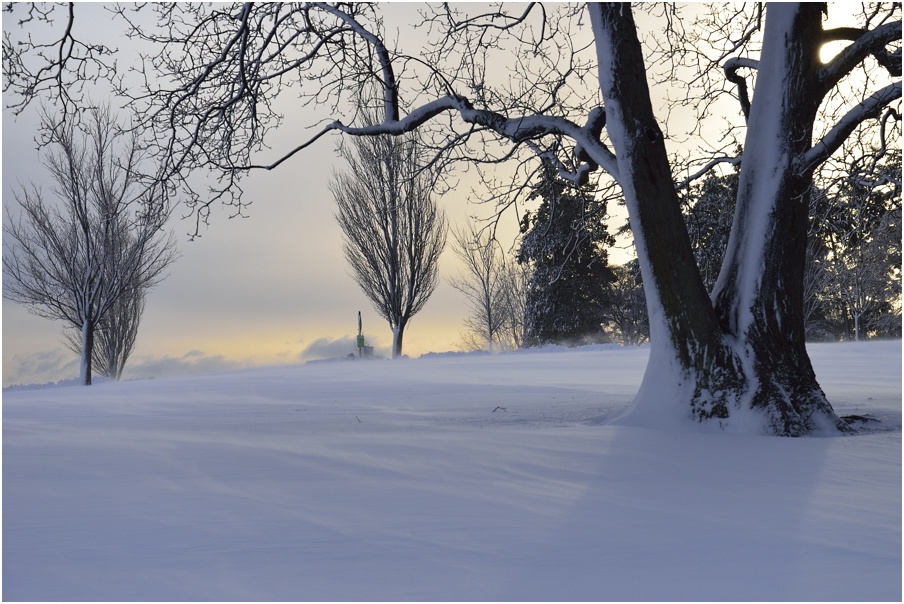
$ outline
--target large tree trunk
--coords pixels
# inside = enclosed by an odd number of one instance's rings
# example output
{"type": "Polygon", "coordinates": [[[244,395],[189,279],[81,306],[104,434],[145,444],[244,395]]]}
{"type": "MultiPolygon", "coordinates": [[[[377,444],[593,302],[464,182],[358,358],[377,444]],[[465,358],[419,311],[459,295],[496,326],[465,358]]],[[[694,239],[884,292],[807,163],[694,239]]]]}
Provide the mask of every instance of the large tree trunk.
{"type": "Polygon", "coordinates": [[[847,429],[837,417],[817,384],[804,343],[803,284],[811,174],[796,175],[793,159],[809,146],[819,96],[813,89],[818,52],[820,5],[768,11],[766,35],[745,149],[738,204],[725,264],[711,302],[701,279],[684,226],[664,144],[650,102],[641,49],[629,6],[618,4],[591,4],[589,8],[596,38],[608,132],[618,159],[618,180],[624,192],[641,269],[650,321],[651,355],[640,390],[627,416],[648,423],[672,424],[684,418],[710,423],[724,429],[798,436],[819,428],[847,429]]]}
{"type": "Polygon", "coordinates": [[[795,160],[811,146],[812,130],[820,99],[816,79],[822,13],[820,4],[770,5],[766,18],[764,48],[760,59],[755,97],[750,114],[732,231],[721,273],[713,292],[715,308],[726,333],[736,344],[737,353],[744,361],[744,371],[753,388],[746,404],[765,413],[771,433],[796,436],[822,428],[848,429],[846,424],[836,416],[817,382],[805,347],[804,290],[809,203],[813,174],[795,165],[795,160]]]}
{"type": "Polygon", "coordinates": [[[629,6],[618,4],[589,4],[599,54],[600,80],[607,118],[607,129],[618,158],[618,181],[624,193],[643,279],[650,325],[651,354],[642,384],[628,416],[642,416],[644,422],[672,424],[683,419],[724,421],[747,387],[739,362],[725,339],[696,264],[681,213],[662,134],[652,109],[641,48],[629,6]]]}

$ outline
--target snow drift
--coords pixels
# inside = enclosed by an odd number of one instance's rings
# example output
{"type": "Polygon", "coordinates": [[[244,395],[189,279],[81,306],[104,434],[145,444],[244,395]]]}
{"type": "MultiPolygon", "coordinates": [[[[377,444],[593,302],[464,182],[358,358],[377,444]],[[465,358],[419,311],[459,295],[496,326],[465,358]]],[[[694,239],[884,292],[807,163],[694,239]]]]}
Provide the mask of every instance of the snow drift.
{"type": "Polygon", "coordinates": [[[655,429],[607,424],[629,404],[641,380],[649,349],[607,347],[487,356],[437,356],[418,360],[320,363],[199,377],[3,393],[3,600],[901,600],[901,342],[813,345],[810,350],[821,382],[838,413],[869,416],[863,435],[793,439],[655,429]]]}

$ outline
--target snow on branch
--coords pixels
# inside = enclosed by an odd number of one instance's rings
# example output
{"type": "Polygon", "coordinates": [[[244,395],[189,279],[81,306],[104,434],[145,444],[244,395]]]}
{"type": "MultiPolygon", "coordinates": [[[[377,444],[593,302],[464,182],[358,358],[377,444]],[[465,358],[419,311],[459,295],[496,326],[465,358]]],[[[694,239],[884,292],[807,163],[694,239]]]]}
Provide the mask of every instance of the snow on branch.
{"type": "Polygon", "coordinates": [[[856,128],[859,124],[868,119],[878,119],[883,108],[896,99],[901,98],[902,94],[901,81],[890,84],[876,92],[847,112],[830,131],[808,151],[799,157],[796,161],[796,171],[801,174],[813,169],[831,156],[844,142],[856,128]]]}
{"type": "Polygon", "coordinates": [[[750,108],[751,105],[747,83],[744,77],[737,74],[738,69],[743,68],[748,68],[754,70],[758,69],[759,62],[752,59],[740,57],[734,57],[726,61],[723,66],[724,71],[727,79],[738,87],[738,95],[745,121],[749,118],[750,108]]]}
{"type": "Polygon", "coordinates": [[[585,127],[581,127],[562,117],[537,114],[513,117],[506,117],[496,112],[474,108],[467,98],[457,95],[449,95],[429,102],[413,110],[402,118],[388,119],[379,124],[363,126],[350,126],[336,120],[328,124],[311,138],[294,148],[271,164],[238,166],[234,168],[239,170],[256,169],[272,170],[329,132],[336,131],[355,136],[400,135],[413,131],[438,115],[449,111],[457,113],[465,123],[484,127],[515,143],[526,143],[535,153],[547,159],[551,159],[549,152],[543,151],[531,141],[544,136],[553,135],[566,136],[577,142],[591,160],[580,165],[576,171],[567,170],[559,160],[555,162],[562,176],[574,182],[586,178],[585,174],[601,166],[617,179],[618,171],[615,155],[599,140],[599,132],[590,119],[585,127]]]}
{"type": "MultiPolygon", "coordinates": [[[[513,117],[506,117],[494,111],[474,108],[467,98],[455,95],[435,100],[413,111],[397,122],[361,128],[348,127],[334,121],[335,128],[352,135],[399,134],[412,130],[443,111],[450,110],[456,111],[465,123],[482,126],[515,143],[526,143],[540,156],[548,157],[549,153],[543,152],[529,141],[548,135],[562,135],[575,140],[596,165],[601,166],[615,178],[619,174],[614,154],[599,140],[599,133],[590,122],[583,128],[562,117],[538,114],[513,117]]],[[[557,160],[561,175],[576,182],[584,178],[583,174],[596,168],[585,162],[575,174],[565,169],[557,160]]]]}
{"type": "Polygon", "coordinates": [[[699,170],[686,178],[675,186],[676,191],[679,191],[687,187],[693,182],[710,172],[715,166],[722,164],[728,164],[734,166],[740,165],[742,159],[742,155],[732,157],[718,157],[711,160],[699,170]]]}
{"type": "MultiPolygon", "coordinates": [[[[901,67],[901,52],[900,47],[891,53],[886,49],[887,45],[896,40],[900,41],[902,37],[902,21],[886,23],[872,30],[865,31],[823,68],[820,75],[825,90],[829,90],[868,56],[873,55],[881,65],[887,69],[892,76],[898,77],[902,76],[901,67]]],[[[844,28],[845,36],[830,39],[845,39],[851,32],[850,28],[844,28]]],[[[831,36],[841,30],[827,30],[827,35],[831,36]]]]}

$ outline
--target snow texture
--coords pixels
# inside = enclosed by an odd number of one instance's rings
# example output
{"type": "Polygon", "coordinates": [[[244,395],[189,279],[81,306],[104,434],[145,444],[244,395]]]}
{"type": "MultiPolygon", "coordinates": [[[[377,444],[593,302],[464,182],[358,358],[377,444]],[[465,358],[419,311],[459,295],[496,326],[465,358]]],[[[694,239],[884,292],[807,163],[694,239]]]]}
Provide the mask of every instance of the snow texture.
{"type": "Polygon", "coordinates": [[[872,415],[867,434],[845,437],[790,439],[608,424],[627,405],[639,385],[650,349],[601,346],[496,355],[451,355],[400,361],[338,361],[197,377],[3,393],[3,600],[901,600],[901,342],[812,345],[813,360],[826,392],[841,414],[872,415]]]}

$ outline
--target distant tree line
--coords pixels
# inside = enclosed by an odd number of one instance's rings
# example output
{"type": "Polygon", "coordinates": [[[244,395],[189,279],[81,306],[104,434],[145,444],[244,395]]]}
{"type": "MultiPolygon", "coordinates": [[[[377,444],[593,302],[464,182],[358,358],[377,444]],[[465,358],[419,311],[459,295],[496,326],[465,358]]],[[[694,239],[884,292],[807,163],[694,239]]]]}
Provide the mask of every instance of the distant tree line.
{"type": "MultiPolygon", "coordinates": [[[[529,199],[540,201],[537,209],[526,211],[521,220],[521,234],[512,258],[506,257],[502,246],[488,235],[482,237],[473,229],[465,236],[457,236],[456,251],[469,268],[451,283],[473,301],[484,300],[482,308],[473,307],[462,338],[466,348],[495,350],[555,344],[571,346],[609,341],[631,346],[649,341],[649,327],[643,287],[637,259],[623,265],[609,265],[607,249],[614,241],[605,224],[607,206],[590,185],[576,186],[558,178],[548,166],[532,186],[529,199]]],[[[807,338],[811,341],[859,340],[869,338],[900,338],[902,334],[900,152],[888,152],[881,163],[865,169],[853,160],[839,177],[820,179],[810,197],[810,218],[804,288],[804,305],[807,338]]],[[[712,175],[684,189],[681,199],[692,247],[705,286],[710,292],[715,287],[729,238],[738,184],[738,172],[712,175]]]]}
{"type": "MultiPolygon", "coordinates": [[[[890,153],[885,162],[868,176],[850,170],[841,177],[817,183],[810,197],[810,219],[804,285],[804,308],[807,339],[813,341],[856,340],[880,337],[901,338],[901,226],[900,153],[890,153]]],[[[738,184],[737,172],[721,176],[711,175],[685,192],[683,206],[694,251],[705,284],[710,291],[715,285],[728,239],[738,184]]]]}

